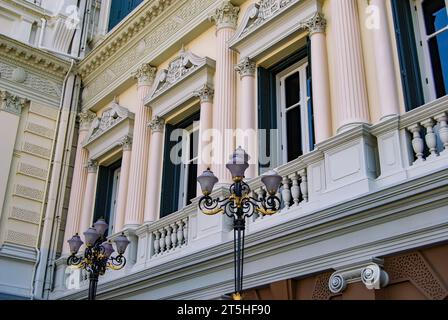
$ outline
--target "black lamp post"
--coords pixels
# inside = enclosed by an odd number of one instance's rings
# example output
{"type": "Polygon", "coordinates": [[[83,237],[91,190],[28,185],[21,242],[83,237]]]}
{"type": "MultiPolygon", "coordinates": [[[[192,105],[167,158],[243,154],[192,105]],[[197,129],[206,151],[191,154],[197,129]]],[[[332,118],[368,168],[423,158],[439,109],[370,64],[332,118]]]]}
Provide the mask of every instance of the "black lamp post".
{"type": "Polygon", "coordinates": [[[84,252],[84,256],[76,256],[83,242],[77,233],[68,241],[71,254],[67,261],[67,265],[86,270],[89,274],[89,300],[95,300],[99,276],[104,275],[107,269],[118,270],[122,269],[126,263],[126,258],[123,256],[130,242],[124,234],[124,233],[114,240],[118,254],[116,257],[111,257],[112,253],[115,251],[111,242],[106,240],[105,233],[108,228],[108,224],[103,219],[99,219],[95,224],[84,233],[86,244],[86,248],[84,252]]]}
{"type": "Polygon", "coordinates": [[[222,213],[233,219],[234,237],[234,261],[235,283],[235,293],[231,296],[235,300],[242,300],[244,253],[244,243],[246,222],[246,218],[251,218],[256,211],[262,215],[272,215],[278,212],[280,208],[281,202],[276,195],[283,178],[274,171],[271,171],[263,175],[261,179],[266,188],[268,194],[267,198],[261,199],[256,199],[250,196],[251,190],[248,184],[244,182],[244,174],[248,167],[249,156],[240,146],[232,156],[230,161],[226,166],[232,174],[233,184],[229,187],[230,195],[223,199],[216,198],[214,199],[210,196],[218,179],[209,168],[198,178],[204,196],[199,201],[199,207],[202,212],[207,215],[214,215],[222,213]]]}

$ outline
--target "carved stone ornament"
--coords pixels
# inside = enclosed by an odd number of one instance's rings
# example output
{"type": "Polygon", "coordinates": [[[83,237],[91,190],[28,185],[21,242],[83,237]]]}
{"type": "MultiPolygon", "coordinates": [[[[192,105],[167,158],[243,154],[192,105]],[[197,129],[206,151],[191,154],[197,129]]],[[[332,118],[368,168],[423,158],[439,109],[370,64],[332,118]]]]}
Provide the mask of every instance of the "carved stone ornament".
{"type": "Polygon", "coordinates": [[[213,102],[214,94],[214,89],[213,89],[207,85],[203,85],[200,89],[194,92],[194,95],[200,98],[201,103],[212,102],[213,102]]]}
{"type": "Polygon", "coordinates": [[[87,143],[88,143],[96,139],[123,121],[130,117],[132,117],[132,113],[128,109],[123,107],[119,105],[117,100],[115,98],[110,107],[103,112],[100,118],[95,118],[92,123],[90,127],[89,132],[87,136],[87,143]]]}
{"type": "Polygon", "coordinates": [[[389,282],[389,277],[387,273],[382,269],[382,261],[375,259],[375,262],[371,262],[355,266],[341,270],[337,271],[330,276],[329,283],[329,289],[333,294],[337,294],[342,292],[346,289],[348,284],[361,281],[369,290],[378,290],[387,286],[389,282]]]}
{"type": "Polygon", "coordinates": [[[255,76],[256,70],[256,63],[250,59],[246,57],[241,60],[240,63],[235,66],[235,70],[240,73],[241,78],[247,76],[255,76]]]}
{"type": "Polygon", "coordinates": [[[225,0],[221,4],[210,17],[210,20],[215,22],[218,30],[222,28],[229,28],[236,29],[237,25],[239,11],[240,11],[239,7],[235,6],[229,1],[225,0]]]}
{"type": "Polygon", "coordinates": [[[0,110],[8,112],[16,115],[20,115],[22,111],[22,109],[28,101],[27,99],[21,98],[17,96],[13,95],[6,91],[0,91],[0,110]]]}
{"type": "Polygon", "coordinates": [[[149,96],[150,99],[157,97],[170,88],[181,81],[194,71],[205,64],[206,64],[206,58],[202,58],[196,55],[189,51],[185,51],[183,47],[179,53],[179,56],[169,63],[168,69],[161,70],[156,80],[152,91],[149,96]]]}
{"type": "Polygon", "coordinates": [[[88,110],[85,110],[78,114],[78,118],[80,122],[80,130],[89,130],[91,126],[93,121],[96,117],[96,114],[88,110]]]}
{"type": "MultiPolygon", "coordinates": [[[[249,6],[231,42],[233,42],[245,36],[262,25],[273,19],[292,5],[297,3],[301,0],[260,0],[260,1],[249,6]]],[[[326,25],[326,21],[321,13],[317,12],[311,17],[299,23],[299,28],[309,30],[310,35],[320,32],[325,32],[326,25]]]]}
{"type": "Polygon", "coordinates": [[[132,149],[132,141],[133,143],[132,137],[129,136],[125,136],[120,142],[120,146],[122,147],[123,151],[131,151],[132,149]]]}
{"type": "Polygon", "coordinates": [[[138,80],[138,85],[141,86],[150,86],[153,84],[156,72],[157,69],[149,64],[143,64],[137,71],[133,73],[133,77],[138,80]]]}
{"type": "Polygon", "coordinates": [[[88,173],[96,173],[98,169],[98,162],[94,160],[90,159],[89,159],[86,166],[88,170],[88,173]]]}
{"type": "Polygon", "coordinates": [[[163,132],[165,125],[165,120],[162,118],[158,116],[156,116],[150,123],[149,121],[148,127],[151,129],[152,133],[159,132],[163,132]]]}

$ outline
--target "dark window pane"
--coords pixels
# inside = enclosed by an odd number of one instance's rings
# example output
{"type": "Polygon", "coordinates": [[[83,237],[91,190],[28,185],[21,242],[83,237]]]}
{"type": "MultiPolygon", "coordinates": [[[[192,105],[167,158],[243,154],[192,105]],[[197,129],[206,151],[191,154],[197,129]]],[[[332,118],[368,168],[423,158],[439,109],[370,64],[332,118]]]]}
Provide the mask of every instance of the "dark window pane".
{"type": "Polygon", "coordinates": [[[422,5],[425,18],[426,30],[428,35],[432,34],[446,26],[447,26],[448,22],[447,11],[445,5],[445,0],[425,0],[422,5]]]}
{"type": "Polygon", "coordinates": [[[187,205],[191,205],[191,200],[195,198],[196,197],[197,189],[197,171],[198,169],[197,164],[190,164],[188,165],[188,169],[187,198],[187,205]]]}
{"type": "Polygon", "coordinates": [[[302,153],[301,129],[301,125],[300,108],[297,107],[291,110],[286,113],[287,121],[287,141],[288,161],[291,161],[299,157],[302,153]]]}
{"type": "Polygon", "coordinates": [[[300,76],[299,72],[297,72],[285,79],[285,86],[286,106],[287,108],[296,104],[299,103],[300,99],[300,76]]]}
{"type": "Polygon", "coordinates": [[[448,31],[446,31],[433,38],[429,41],[429,45],[432,65],[436,90],[437,98],[441,97],[447,94],[448,90],[448,31]]]}

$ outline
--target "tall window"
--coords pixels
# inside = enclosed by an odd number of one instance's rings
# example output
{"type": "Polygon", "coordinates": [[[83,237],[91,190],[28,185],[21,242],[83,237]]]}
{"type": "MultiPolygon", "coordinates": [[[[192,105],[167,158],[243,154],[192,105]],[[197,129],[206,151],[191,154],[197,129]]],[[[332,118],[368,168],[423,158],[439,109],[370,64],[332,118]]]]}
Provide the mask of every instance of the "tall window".
{"type": "Polygon", "coordinates": [[[260,136],[260,173],[298,158],[314,149],[314,132],[311,87],[311,80],[309,46],[305,46],[300,50],[277,64],[267,69],[260,67],[258,71],[258,108],[260,136]]]}
{"type": "Polygon", "coordinates": [[[310,128],[309,119],[310,91],[307,73],[308,64],[306,58],[298,63],[293,65],[277,75],[278,93],[278,98],[279,126],[281,133],[281,139],[280,143],[283,157],[282,156],[283,163],[289,162],[310,151],[310,128]]]}
{"type": "Polygon", "coordinates": [[[110,31],[113,28],[120,22],[140,4],[143,0],[112,0],[109,19],[109,26],[108,30],[110,31]]]}
{"type": "Polygon", "coordinates": [[[120,160],[108,166],[101,166],[99,167],[94,215],[94,222],[100,218],[104,218],[109,225],[108,235],[112,234],[115,232],[114,228],[117,205],[121,167],[121,160],[120,160]]]}
{"type": "Polygon", "coordinates": [[[161,209],[161,218],[173,213],[190,204],[192,199],[196,198],[197,184],[197,173],[199,130],[199,112],[175,125],[169,124],[166,125],[165,136],[164,163],[162,182],[161,209]]]}
{"type": "Polygon", "coordinates": [[[448,0],[392,0],[392,6],[394,18],[401,73],[406,106],[407,110],[411,110],[437,98],[444,96],[448,93],[448,17],[447,12],[448,0]]]}

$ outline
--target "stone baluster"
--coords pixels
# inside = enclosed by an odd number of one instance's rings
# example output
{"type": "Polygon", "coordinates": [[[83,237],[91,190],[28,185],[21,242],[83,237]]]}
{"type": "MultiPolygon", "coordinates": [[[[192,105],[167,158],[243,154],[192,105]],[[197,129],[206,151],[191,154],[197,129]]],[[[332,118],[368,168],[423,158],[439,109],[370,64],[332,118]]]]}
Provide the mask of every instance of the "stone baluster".
{"type": "Polygon", "coordinates": [[[301,179],[300,187],[303,198],[303,202],[308,202],[308,183],[307,174],[305,169],[304,169],[299,172],[301,179]]]}
{"type": "Polygon", "coordinates": [[[439,136],[444,146],[444,150],[439,154],[442,155],[448,155],[448,117],[446,113],[443,113],[443,114],[436,116],[435,119],[438,123],[439,127],[439,136]]]}
{"type": "Polygon", "coordinates": [[[181,247],[183,245],[184,241],[184,236],[183,231],[184,225],[182,221],[178,221],[177,224],[178,225],[177,234],[178,247],[181,247]]]}
{"type": "Polygon", "coordinates": [[[286,209],[289,209],[291,204],[291,198],[290,181],[288,177],[284,177],[282,182],[283,186],[283,188],[281,192],[284,204],[286,209]]]}
{"type": "Polygon", "coordinates": [[[427,120],[422,122],[422,126],[426,128],[426,131],[425,140],[430,152],[430,157],[429,155],[428,159],[435,158],[438,156],[437,149],[437,142],[436,135],[434,131],[434,128],[435,124],[434,120],[430,118],[430,119],[427,120]]]}
{"type": "Polygon", "coordinates": [[[155,231],[154,233],[153,231],[153,237],[154,241],[153,243],[154,251],[154,255],[158,255],[160,251],[160,233],[159,231],[155,231]]]}
{"type": "Polygon", "coordinates": [[[300,195],[301,195],[299,183],[299,177],[296,172],[288,177],[291,179],[292,183],[291,192],[292,198],[294,202],[294,206],[298,206],[300,203],[300,195]]]}
{"type": "Polygon", "coordinates": [[[178,244],[177,237],[177,225],[178,224],[174,223],[170,225],[170,227],[172,230],[171,238],[172,248],[173,250],[177,248],[178,244]]]}
{"type": "Polygon", "coordinates": [[[186,218],[182,220],[184,226],[183,229],[184,244],[187,245],[188,243],[188,218],[186,218]]]}
{"type": "Polygon", "coordinates": [[[166,231],[165,241],[166,247],[166,251],[170,251],[172,243],[171,238],[172,231],[169,225],[164,228],[166,231]]]}
{"type": "Polygon", "coordinates": [[[159,239],[160,247],[160,253],[162,254],[164,253],[166,249],[166,245],[165,236],[166,236],[165,229],[163,228],[159,230],[160,234],[160,241],[159,239]]]}
{"type": "Polygon", "coordinates": [[[424,142],[422,138],[421,137],[420,132],[421,128],[419,124],[416,124],[409,127],[408,126],[408,131],[412,132],[413,137],[412,142],[413,149],[417,159],[414,163],[414,164],[419,163],[425,161],[423,152],[424,150],[424,142]]]}

